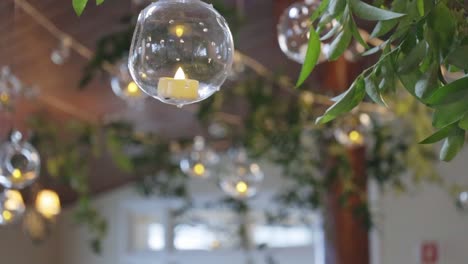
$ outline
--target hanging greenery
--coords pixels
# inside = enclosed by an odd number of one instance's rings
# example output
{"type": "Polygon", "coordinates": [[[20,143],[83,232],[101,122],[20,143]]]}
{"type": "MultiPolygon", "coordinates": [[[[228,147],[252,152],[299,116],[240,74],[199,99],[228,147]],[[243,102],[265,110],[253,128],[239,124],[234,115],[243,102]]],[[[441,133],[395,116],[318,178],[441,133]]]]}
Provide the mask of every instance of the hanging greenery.
{"type": "Polygon", "coordinates": [[[466,103],[468,96],[468,77],[464,76],[452,82],[447,82],[444,72],[468,72],[467,58],[468,32],[466,1],[454,0],[416,0],[412,1],[402,0],[387,1],[375,0],[373,6],[361,0],[323,0],[311,19],[317,26],[311,28],[307,55],[297,85],[301,85],[316,65],[321,46],[320,34],[327,23],[334,19],[339,21],[332,30],[333,34],[328,34],[332,41],[328,55],[328,60],[336,60],[343,54],[353,38],[368,49],[361,55],[365,56],[381,52],[380,57],[376,63],[361,73],[349,88],[316,122],[321,124],[326,123],[351,110],[364,100],[366,94],[377,104],[387,106],[385,98],[388,94],[395,95],[398,81],[419,102],[433,110],[433,127],[439,130],[421,142],[423,144],[431,144],[445,139],[439,158],[445,161],[451,161],[463,146],[468,122],[468,107],[466,103]],[[370,48],[359,33],[356,23],[356,18],[376,22],[371,38],[381,37],[384,41],[381,45],[370,48]]]}

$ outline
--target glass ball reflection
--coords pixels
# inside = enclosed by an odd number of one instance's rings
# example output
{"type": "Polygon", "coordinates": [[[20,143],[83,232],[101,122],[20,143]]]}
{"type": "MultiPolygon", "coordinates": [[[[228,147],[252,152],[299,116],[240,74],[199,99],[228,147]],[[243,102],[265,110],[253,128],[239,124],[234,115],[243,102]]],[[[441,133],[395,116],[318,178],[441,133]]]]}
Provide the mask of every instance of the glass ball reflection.
{"type": "Polygon", "coordinates": [[[133,80],[130,74],[128,67],[128,57],[119,62],[118,65],[117,74],[111,78],[111,87],[114,94],[126,102],[129,106],[137,108],[143,105],[144,101],[148,96],[143,92],[133,80]]]}
{"type": "Polygon", "coordinates": [[[11,136],[11,140],[0,146],[0,184],[7,188],[20,189],[30,185],[31,184],[36,181],[39,176],[40,170],[40,159],[39,154],[35,148],[29,143],[22,141],[22,136],[20,132],[14,131],[11,136]]]}
{"type": "Polygon", "coordinates": [[[252,163],[247,160],[247,155],[245,150],[241,149],[236,151],[230,156],[233,156],[232,160],[226,161],[219,173],[219,185],[226,194],[236,199],[244,199],[253,197],[258,193],[259,187],[264,177],[264,175],[260,167],[257,163],[252,163]]]}
{"type": "Polygon", "coordinates": [[[468,191],[463,191],[459,193],[457,197],[457,206],[462,210],[468,211],[468,191]]]}
{"type": "Polygon", "coordinates": [[[129,58],[129,67],[131,75],[138,86],[147,94],[165,103],[180,106],[197,102],[205,99],[220,89],[231,70],[234,50],[232,35],[226,21],[213,7],[199,0],[161,0],[151,4],[140,13],[132,42],[129,58]]]}
{"type": "MultiPolygon", "coordinates": [[[[304,62],[308,46],[309,38],[309,32],[312,24],[311,23],[310,18],[313,12],[317,9],[321,2],[317,0],[307,0],[294,3],[287,8],[281,15],[277,28],[279,46],[282,51],[288,58],[301,64],[305,63],[304,62]]],[[[330,44],[322,43],[321,53],[319,59],[319,63],[326,60],[326,55],[329,49],[330,44]]],[[[329,32],[337,22],[335,21],[326,25],[322,32],[322,36],[324,36],[329,32]]]]}
{"type": "Polygon", "coordinates": [[[24,215],[25,208],[24,202],[22,196],[18,191],[14,190],[5,190],[0,193],[0,225],[6,225],[14,223],[24,215]]]}
{"type": "Polygon", "coordinates": [[[209,178],[212,174],[213,167],[218,163],[219,159],[218,155],[210,148],[206,146],[205,140],[202,136],[198,136],[194,138],[194,143],[191,152],[184,158],[180,162],[180,168],[187,176],[195,178],[209,178]]]}
{"type": "Polygon", "coordinates": [[[334,123],[335,127],[333,132],[336,140],[342,145],[350,147],[361,146],[366,143],[366,135],[369,130],[371,126],[371,119],[369,115],[365,113],[361,113],[360,115],[348,117],[343,119],[339,119],[334,123]]]}

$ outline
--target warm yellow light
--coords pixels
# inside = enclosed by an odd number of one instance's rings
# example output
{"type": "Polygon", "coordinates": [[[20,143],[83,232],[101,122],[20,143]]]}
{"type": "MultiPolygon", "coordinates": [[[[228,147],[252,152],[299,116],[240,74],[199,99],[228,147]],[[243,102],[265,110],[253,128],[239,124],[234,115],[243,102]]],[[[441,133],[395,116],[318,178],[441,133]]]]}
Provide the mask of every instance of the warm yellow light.
{"type": "Polygon", "coordinates": [[[237,192],[241,194],[245,194],[248,190],[249,187],[248,187],[247,183],[243,181],[239,181],[236,185],[236,188],[237,192]]]}
{"type": "Polygon", "coordinates": [[[51,218],[59,214],[61,210],[61,206],[59,197],[57,193],[51,190],[44,190],[40,191],[36,198],[35,204],[36,208],[37,211],[47,218],[51,218]]]}
{"type": "Polygon", "coordinates": [[[13,216],[11,212],[7,210],[4,210],[2,213],[3,220],[6,222],[7,222],[11,221],[13,216]]]}
{"type": "Polygon", "coordinates": [[[352,144],[362,144],[363,142],[363,137],[361,133],[355,130],[352,130],[348,135],[348,137],[352,144]]]}
{"type": "Polygon", "coordinates": [[[4,208],[7,210],[11,211],[20,210],[23,206],[24,208],[24,202],[21,193],[15,190],[9,190],[7,191],[6,192],[6,199],[4,203],[4,208]]]}
{"type": "Polygon", "coordinates": [[[9,98],[10,98],[8,94],[6,93],[0,93],[0,102],[4,103],[8,103],[9,102],[9,98]]]}
{"type": "Polygon", "coordinates": [[[182,68],[180,67],[179,67],[175,74],[174,79],[178,80],[182,80],[186,79],[186,77],[184,72],[182,68]]]}
{"type": "Polygon", "coordinates": [[[132,82],[129,83],[127,87],[127,92],[131,95],[133,95],[138,94],[139,90],[139,89],[136,83],[132,81],[132,82]]]}
{"type": "Polygon", "coordinates": [[[195,165],[193,169],[193,173],[194,171],[195,175],[199,176],[203,176],[205,172],[205,166],[203,164],[199,163],[195,164],[195,165]]]}
{"type": "Polygon", "coordinates": [[[19,180],[17,179],[21,179],[22,175],[21,170],[17,169],[14,169],[12,173],[12,176],[13,178],[19,180]]]}
{"type": "Polygon", "coordinates": [[[175,27],[175,32],[177,37],[179,37],[183,36],[185,29],[183,25],[179,25],[175,27]]]}

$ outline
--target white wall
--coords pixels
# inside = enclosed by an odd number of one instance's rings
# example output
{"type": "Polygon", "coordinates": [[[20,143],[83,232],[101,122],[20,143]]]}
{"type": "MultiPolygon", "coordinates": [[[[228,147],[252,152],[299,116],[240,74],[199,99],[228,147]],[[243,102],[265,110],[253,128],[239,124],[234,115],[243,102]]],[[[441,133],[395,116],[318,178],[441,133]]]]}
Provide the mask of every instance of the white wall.
{"type": "MultiPolygon", "coordinates": [[[[439,264],[463,264],[468,263],[468,213],[463,213],[457,210],[452,199],[446,191],[437,186],[426,184],[415,188],[411,194],[402,194],[398,195],[392,192],[385,193],[380,202],[382,216],[378,231],[380,240],[380,264],[420,264],[418,255],[422,241],[429,240],[438,242],[440,248],[439,253],[440,257],[439,264]]],[[[441,163],[438,167],[441,176],[448,182],[455,182],[468,185],[468,147],[451,163],[441,163]]]]}
{"type": "Polygon", "coordinates": [[[10,226],[0,228],[0,264],[59,264],[57,257],[57,230],[53,230],[50,237],[43,243],[38,245],[33,245],[23,232],[20,225],[10,226]]]}

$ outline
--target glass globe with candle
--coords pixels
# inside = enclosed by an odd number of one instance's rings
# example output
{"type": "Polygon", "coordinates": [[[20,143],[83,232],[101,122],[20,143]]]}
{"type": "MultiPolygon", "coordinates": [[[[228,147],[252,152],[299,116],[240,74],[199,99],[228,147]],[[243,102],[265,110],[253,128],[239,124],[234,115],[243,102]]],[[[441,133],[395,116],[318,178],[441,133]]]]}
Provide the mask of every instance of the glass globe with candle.
{"type": "Polygon", "coordinates": [[[39,154],[35,148],[30,144],[22,140],[22,134],[18,131],[14,131],[11,135],[11,139],[0,146],[0,184],[7,188],[20,189],[29,185],[36,181],[39,176],[40,170],[40,159],[39,154]]]}
{"type": "MultiPolygon", "coordinates": [[[[282,51],[288,58],[301,64],[303,64],[305,59],[308,46],[310,30],[312,25],[310,18],[313,13],[318,7],[320,5],[320,1],[316,0],[307,0],[294,3],[284,10],[284,11],[280,17],[277,29],[279,46],[282,51]]],[[[339,26],[337,21],[335,20],[325,25],[325,26],[321,33],[323,38],[321,49],[321,53],[319,59],[319,63],[326,60],[326,55],[330,47],[330,41],[327,34],[332,31],[335,26],[339,26]]]]}
{"type": "Polygon", "coordinates": [[[111,78],[110,82],[112,90],[114,94],[126,102],[130,107],[139,108],[144,104],[144,100],[148,97],[146,93],[143,92],[133,80],[130,74],[128,67],[128,58],[126,57],[117,64],[117,74],[111,78]]]}
{"type": "Polygon", "coordinates": [[[24,214],[25,208],[24,202],[22,196],[18,191],[5,189],[0,194],[0,225],[6,225],[11,224],[17,221],[24,214]]]}
{"type": "Polygon", "coordinates": [[[234,49],[232,36],[229,28],[224,18],[210,5],[198,0],[160,0],[151,4],[140,12],[131,46],[129,58],[129,70],[136,84],[147,94],[165,103],[180,107],[203,100],[219,90],[229,74],[232,66],[234,49]]]}
{"type": "Polygon", "coordinates": [[[206,143],[204,138],[200,136],[195,137],[191,152],[185,157],[180,161],[180,167],[183,172],[190,177],[197,178],[207,178],[211,176],[213,167],[219,162],[219,158],[217,154],[210,148],[206,146],[206,143]]]}
{"type": "Polygon", "coordinates": [[[51,190],[42,190],[37,194],[36,198],[35,203],[36,210],[43,216],[48,219],[52,219],[60,213],[61,209],[61,205],[60,200],[58,195],[55,191],[51,190]]]}
{"type": "Polygon", "coordinates": [[[263,180],[264,175],[260,167],[257,163],[252,163],[248,161],[247,154],[244,149],[237,149],[229,151],[228,156],[228,160],[223,163],[223,168],[220,168],[219,172],[219,185],[226,194],[236,199],[244,199],[254,197],[258,192],[259,186],[263,180]]]}
{"type": "Polygon", "coordinates": [[[363,146],[366,142],[366,137],[367,133],[372,125],[371,117],[365,113],[361,113],[361,114],[336,120],[334,124],[334,135],[336,140],[341,144],[350,147],[363,146]]]}

